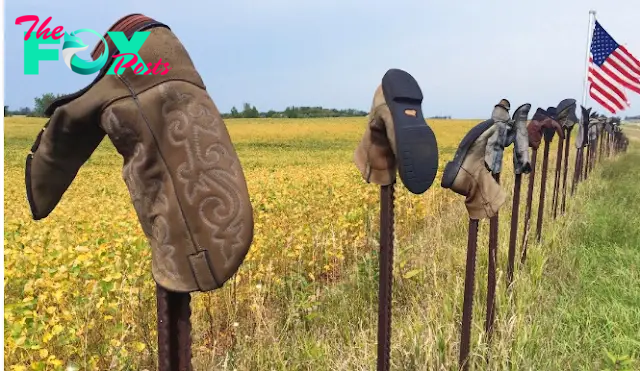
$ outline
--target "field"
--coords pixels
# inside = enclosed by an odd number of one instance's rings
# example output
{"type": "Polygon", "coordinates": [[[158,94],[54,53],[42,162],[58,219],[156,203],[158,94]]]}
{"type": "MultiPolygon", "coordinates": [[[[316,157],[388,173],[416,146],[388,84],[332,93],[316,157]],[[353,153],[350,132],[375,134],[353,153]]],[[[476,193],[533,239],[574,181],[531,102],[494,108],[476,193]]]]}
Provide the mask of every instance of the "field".
{"type": "MultiPolygon", "coordinates": [[[[245,171],[254,212],[255,236],[251,250],[238,275],[217,292],[192,295],[195,370],[371,370],[376,360],[378,187],[364,182],[352,162],[353,152],[364,130],[366,118],[331,119],[234,119],[226,122],[245,171]]],[[[6,118],[5,123],[5,364],[15,370],[59,370],[73,364],[81,369],[155,369],[155,292],[150,265],[150,252],[121,177],[122,159],[106,138],[84,167],[51,216],[37,223],[31,220],[24,187],[24,160],[44,120],[27,118],[6,118]]],[[[440,173],[431,189],[421,196],[410,195],[401,184],[397,185],[392,358],[394,370],[456,369],[465,259],[467,219],[462,197],[440,187],[440,173]]],[[[513,292],[506,293],[504,275],[511,201],[509,197],[500,215],[499,277],[496,328],[489,368],[544,369],[536,367],[540,329],[531,322],[551,299],[545,296],[543,280],[549,257],[564,254],[560,224],[546,226],[544,245],[532,245],[526,268],[518,272],[513,292]]],[[[487,223],[481,223],[472,344],[473,363],[483,364],[487,345],[482,333],[486,292],[487,223]]],[[[468,129],[481,120],[431,120],[439,145],[441,170],[468,129]]],[[[505,151],[504,189],[512,194],[511,149],[505,151]]],[[[566,224],[577,211],[570,202],[566,224]]],[[[550,175],[554,168],[555,145],[551,152],[550,175]]],[[[548,194],[554,183],[549,177],[548,194]]],[[[598,361],[607,358],[598,352],[598,361]]]]}

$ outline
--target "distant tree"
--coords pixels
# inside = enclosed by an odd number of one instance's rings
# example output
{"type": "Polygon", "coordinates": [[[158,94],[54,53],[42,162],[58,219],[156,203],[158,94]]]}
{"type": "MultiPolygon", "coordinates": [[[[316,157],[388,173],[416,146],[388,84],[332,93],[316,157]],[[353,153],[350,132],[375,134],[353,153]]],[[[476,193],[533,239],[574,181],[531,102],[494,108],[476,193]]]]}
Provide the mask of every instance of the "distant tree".
{"type": "Polygon", "coordinates": [[[287,107],[284,112],[284,116],[288,118],[298,118],[299,116],[297,110],[294,108],[296,107],[287,107]]]}
{"type": "Polygon", "coordinates": [[[260,113],[259,112],[255,106],[252,106],[251,111],[251,118],[256,118],[260,117],[260,113]]]}
{"type": "Polygon", "coordinates": [[[231,117],[235,118],[240,117],[239,113],[235,106],[234,105],[231,109],[230,114],[231,117]]]}
{"type": "Polygon", "coordinates": [[[34,116],[43,117],[46,109],[52,102],[62,96],[63,94],[46,93],[41,96],[34,99],[34,107],[33,114],[34,116]]]}
{"type": "Polygon", "coordinates": [[[31,116],[33,113],[33,111],[28,107],[23,107],[18,110],[18,114],[21,115],[31,116]]]}
{"type": "Polygon", "coordinates": [[[243,108],[241,115],[244,118],[257,118],[260,116],[259,112],[255,106],[253,106],[249,103],[244,103],[243,108]]]}
{"type": "Polygon", "coordinates": [[[251,105],[248,103],[244,103],[242,113],[241,112],[242,117],[247,117],[247,115],[250,115],[251,111],[251,105]]]}
{"type": "Polygon", "coordinates": [[[9,110],[9,106],[6,106],[5,104],[4,109],[4,117],[7,117],[11,116],[11,112],[9,110]]]}

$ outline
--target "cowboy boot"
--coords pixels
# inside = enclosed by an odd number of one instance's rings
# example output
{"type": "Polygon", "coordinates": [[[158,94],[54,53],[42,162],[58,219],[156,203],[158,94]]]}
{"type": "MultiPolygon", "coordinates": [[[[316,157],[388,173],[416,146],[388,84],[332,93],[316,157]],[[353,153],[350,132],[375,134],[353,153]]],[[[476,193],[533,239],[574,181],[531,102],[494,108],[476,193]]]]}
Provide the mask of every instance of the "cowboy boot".
{"type": "Polygon", "coordinates": [[[557,109],[556,107],[551,106],[546,109],[547,114],[552,118],[555,120],[556,119],[557,109]]]}
{"type": "Polygon", "coordinates": [[[442,187],[449,188],[453,191],[466,197],[465,203],[470,219],[482,219],[494,217],[506,200],[506,194],[487,168],[484,158],[486,153],[488,140],[497,131],[493,120],[487,120],[473,128],[462,140],[452,161],[447,164],[444,171],[442,181],[442,187]]]}
{"type": "Polygon", "coordinates": [[[542,141],[543,135],[546,133],[557,133],[560,138],[564,140],[564,134],[562,128],[552,117],[548,112],[540,108],[538,108],[527,128],[530,148],[531,147],[536,150],[538,149],[542,141]]]}
{"type": "Polygon", "coordinates": [[[495,127],[493,135],[488,139],[485,154],[485,163],[492,174],[500,174],[502,165],[504,149],[509,143],[507,143],[507,136],[513,125],[510,119],[509,111],[510,109],[510,104],[508,100],[502,99],[494,108],[491,118],[494,122],[494,127],[495,127]]]}
{"type": "Polygon", "coordinates": [[[565,99],[559,103],[556,109],[557,111],[556,120],[560,126],[564,129],[562,133],[568,134],[579,121],[576,115],[575,116],[576,103],[575,99],[565,99]]]}
{"type": "Polygon", "coordinates": [[[527,103],[517,108],[512,117],[513,127],[507,140],[507,144],[514,143],[514,149],[513,156],[514,172],[516,175],[521,174],[526,174],[530,173],[532,169],[531,166],[528,146],[529,148],[529,139],[526,124],[531,105],[527,103]]]}
{"type": "Polygon", "coordinates": [[[354,154],[354,162],[366,182],[383,186],[393,184],[396,179],[396,171],[399,171],[401,180],[412,193],[421,194],[429,188],[435,178],[438,166],[438,152],[435,136],[423,117],[421,109],[422,93],[416,81],[406,72],[392,68],[384,75],[382,83],[375,91],[366,130],[354,154]]]}
{"type": "Polygon", "coordinates": [[[575,99],[568,98],[561,101],[556,108],[558,113],[558,121],[561,125],[566,126],[572,126],[579,122],[579,121],[575,113],[576,105],[577,104],[575,99]]]}
{"type": "Polygon", "coordinates": [[[579,122],[578,131],[576,138],[575,145],[576,148],[584,148],[587,144],[588,140],[587,139],[589,120],[590,113],[592,108],[587,109],[581,105],[581,118],[579,122]]]}
{"type": "Polygon", "coordinates": [[[589,117],[592,108],[587,109],[581,105],[581,117],[578,126],[578,132],[576,136],[575,146],[577,150],[576,154],[575,169],[574,180],[573,178],[571,194],[574,195],[576,186],[583,178],[583,169],[585,165],[584,154],[584,150],[588,142],[587,138],[589,117]]]}
{"type": "Polygon", "coordinates": [[[390,124],[386,125],[382,115],[389,119],[391,114],[384,102],[384,96],[382,92],[382,86],[378,85],[375,93],[371,110],[367,117],[368,123],[365,133],[356,149],[354,156],[354,161],[356,166],[367,183],[374,183],[382,186],[391,184],[395,182],[396,173],[395,146],[393,123],[392,119],[388,120],[390,124]]]}
{"type": "Polygon", "coordinates": [[[33,218],[37,220],[46,217],[55,207],[83,164],[89,157],[106,134],[124,159],[123,176],[140,223],[152,249],[152,275],[161,287],[176,292],[208,291],[219,288],[235,273],[247,254],[253,238],[253,215],[243,171],[220,114],[184,46],[166,25],[141,15],[131,16],[125,33],[129,38],[135,31],[148,31],[149,35],[137,54],[146,62],[162,60],[165,66],[147,75],[135,74],[129,67],[120,75],[106,74],[118,52],[112,44],[108,49],[109,60],[91,84],[78,92],[58,99],[45,111],[51,118],[38,137],[26,164],[26,187],[33,218]]]}

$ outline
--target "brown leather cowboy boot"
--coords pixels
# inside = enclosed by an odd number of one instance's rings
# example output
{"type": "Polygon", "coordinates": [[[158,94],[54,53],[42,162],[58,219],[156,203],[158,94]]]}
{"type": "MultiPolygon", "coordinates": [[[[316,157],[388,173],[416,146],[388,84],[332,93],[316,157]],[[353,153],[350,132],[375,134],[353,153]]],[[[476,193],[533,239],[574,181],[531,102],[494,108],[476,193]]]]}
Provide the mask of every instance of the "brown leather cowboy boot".
{"type": "MultiPolygon", "coordinates": [[[[92,83],[82,90],[53,102],[47,110],[50,120],[38,137],[26,162],[26,187],[33,218],[37,220],[46,217],[55,207],[83,164],[107,134],[124,160],[123,175],[142,228],[152,246],[152,274],[157,283],[165,289],[178,292],[207,291],[221,287],[238,269],[249,249],[253,236],[253,215],[243,171],[220,114],[184,47],[168,26],[142,15],[128,16],[123,29],[129,39],[135,30],[151,32],[138,54],[147,64],[161,59],[171,67],[148,75],[135,75],[130,67],[120,75],[105,74],[114,61],[111,57],[92,83]]],[[[119,53],[111,42],[107,51],[111,56],[119,53]]],[[[102,52],[96,48],[94,59],[102,52]]]]}
{"type": "Polygon", "coordinates": [[[544,132],[544,129],[554,129],[562,141],[564,138],[564,133],[561,125],[550,116],[545,110],[538,108],[527,128],[529,139],[529,144],[532,148],[537,150],[541,144],[544,132]]]}
{"type": "Polygon", "coordinates": [[[366,130],[354,154],[354,162],[365,181],[383,186],[395,183],[397,169],[404,184],[413,194],[421,194],[429,188],[435,178],[438,166],[438,154],[435,136],[425,121],[421,109],[422,93],[414,78],[403,70],[391,69],[383,76],[382,84],[378,86],[375,92],[366,130]]]}
{"type": "Polygon", "coordinates": [[[442,187],[449,188],[453,191],[466,197],[465,203],[470,219],[483,219],[493,217],[506,200],[506,194],[493,177],[485,162],[485,153],[487,149],[487,142],[497,129],[493,120],[487,120],[473,128],[462,140],[455,155],[453,160],[446,165],[442,180],[442,187]]]}
{"type": "Polygon", "coordinates": [[[395,180],[396,175],[395,144],[395,134],[393,128],[393,121],[388,107],[385,101],[381,85],[379,85],[375,92],[371,109],[368,117],[368,125],[359,145],[356,149],[354,156],[354,160],[355,164],[365,181],[380,185],[387,185],[392,184],[395,180]]]}

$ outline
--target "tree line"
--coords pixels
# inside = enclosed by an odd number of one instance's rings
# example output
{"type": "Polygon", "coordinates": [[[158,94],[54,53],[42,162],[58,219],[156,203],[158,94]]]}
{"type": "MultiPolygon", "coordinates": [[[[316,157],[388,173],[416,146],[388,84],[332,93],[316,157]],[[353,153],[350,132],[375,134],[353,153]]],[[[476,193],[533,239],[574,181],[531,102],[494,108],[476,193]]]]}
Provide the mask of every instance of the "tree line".
{"type": "Polygon", "coordinates": [[[221,115],[225,118],[308,118],[331,117],[343,117],[366,116],[367,112],[355,109],[336,109],[324,108],[320,106],[311,107],[307,106],[303,106],[299,107],[291,106],[282,111],[271,110],[264,112],[259,111],[255,106],[244,102],[242,111],[239,111],[234,105],[231,109],[229,113],[224,113],[221,115]]]}
{"type": "MultiPolygon", "coordinates": [[[[355,109],[336,109],[324,108],[320,106],[313,107],[305,106],[298,107],[292,106],[288,107],[283,111],[270,110],[265,112],[260,112],[255,106],[244,102],[242,111],[238,111],[236,107],[232,107],[229,113],[222,113],[223,118],[310,118],[333,117],[349,117],[366,116],[368,112],[355,109]]],[[[16,115],[22,115],[30,117],[44,117],[44,111],[53,101],[65,95],[65,94],[44,93],[42,96],[34,98],[34,107],[22,107],[16,110],[10,110],[8,106],[4,105],[4,117],[16,115]]],[[[640,115],[635,116],[625,116],[623,120],[627,121],[640,120],[640,115]]],[[[426,119],[451,119],[451,116],[433,116],[426,119]]]]}
{"type": "MultiPolygon", "coordinates": [[[[239,111],[235,106],[231,108],[230,113],[222,113],[223,118],[309,118],[332,117],[343,117],[366,116],[367,112],[355,109],[334,109],[319,107],[311,107],[303,106],[299,107],[291,106],[282,111],[271,110],[264,112],[259,111],[255,106],[244,102],[242,111],[239,111]]],[[[34,107],[22,107],[16,110],[10,110],[8,106],[4,106],[4,117],[15,115],[23,115],[31,117],[44,117],[44,111],[53,101],[63,96],[64,94],[47,93],[34,99],[34,107]]]]}
{"type": "Polygon", "coordinates": [[[30,117],[44,117],[44,112],[47,107],[55,100],[65,95],[65,94],[46,93],[41,96],[34,99],[34,104],[33,108],[29,107],[22,107],[16,110],[10,110],[8,106],[4,106],[4,113],[5,117],[16,115],[24,115],[30,117]]]}

